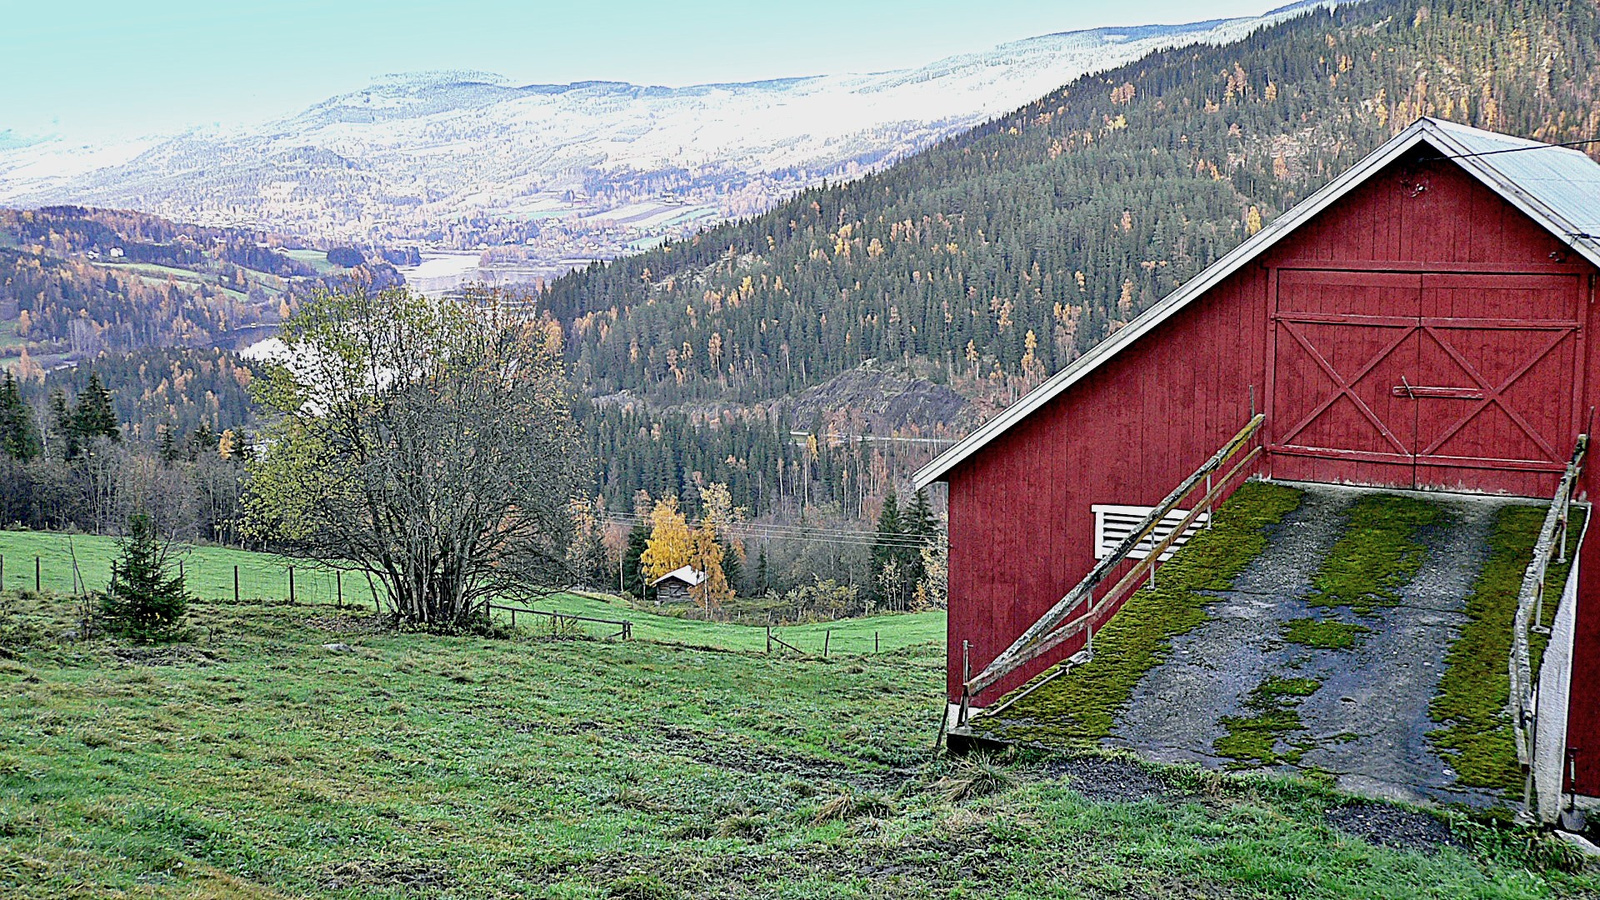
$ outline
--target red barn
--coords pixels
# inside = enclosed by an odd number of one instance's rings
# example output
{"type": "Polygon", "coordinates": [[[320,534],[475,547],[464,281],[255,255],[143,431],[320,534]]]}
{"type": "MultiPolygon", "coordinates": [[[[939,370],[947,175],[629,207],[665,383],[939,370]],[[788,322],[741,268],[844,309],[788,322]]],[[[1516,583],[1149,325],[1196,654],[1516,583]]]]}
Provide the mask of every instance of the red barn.
{"type": "MultiPolygon", "coordinates": [[[[1580,152],[1423,118],[918,472],[917,486],[947,482],[949,501],[949,700],[962,701],[964,674],[983,669],[1095,566],[1097,504],[1149,507],[1158,503],[1258,412],[1265,414],[1254,473],[1271,478],[1551,496],[1600,396],[1600,370],[1587,337],[1596,324],[1595,293],[1600,264],[1600,166],[1580,152]]],[[[1580,793],[1600,796],[1600,538],[1590,538],[1582,550],[1565,732],[1580,793]]],[[[1081,647],[1081,635],[1009,675],[971,703],[982,706],[1081,647]]],[[[1588,492],[1597,477],[1591,465],[1578,486],[1588,492]]]]}

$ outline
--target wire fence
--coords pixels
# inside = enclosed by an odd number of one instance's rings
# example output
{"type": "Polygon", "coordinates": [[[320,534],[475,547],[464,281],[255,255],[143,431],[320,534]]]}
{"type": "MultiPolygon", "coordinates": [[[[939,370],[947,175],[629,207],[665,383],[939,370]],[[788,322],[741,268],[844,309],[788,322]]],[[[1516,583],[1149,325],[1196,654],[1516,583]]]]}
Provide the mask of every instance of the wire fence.
{"type": "MultiPolygon", "coordinates": [[[[379,610],[388,596],[381,584],[371,583],[360,574],[342,572],[285,558],[254,554],[248,556],[222,551],[195,550],[175,561],[189,592],[199,598],[216,601],[287,602],[311,605],[346,606],[379,610]]],[[[0,590],[33,590],[61,595],[74,595],[107,589],[111,575],[111,560],[96,552],[81,552],[71,547],[53,547],[34,553],[0,552],[0,590]]]]}
{"type": "MultiPolygon", "coordinates": [[[[580,592],[567,603],[556,597],[533,608],[496,603],[491,610],[492,619],[536,636],[642,639],[666,643],[811,658],[886,652],[934,639],[934,633],[910,632],[893,622],[880,634],[876,623],[801,624],[780,626],[738,625],[601,608],[580,592]]],[[[358,573],[340,572],[292,558],[213,547],[194,547],[181,554],[178,560],[189,593],[206,601],[343,607],[358,615],[389,610],[386,590],[358,573]]],[[[48,541],[0,530],[0,591],[39,590],[62,598],[107,589],[116,548],[104,539],[54,536],[48,541]]]]}

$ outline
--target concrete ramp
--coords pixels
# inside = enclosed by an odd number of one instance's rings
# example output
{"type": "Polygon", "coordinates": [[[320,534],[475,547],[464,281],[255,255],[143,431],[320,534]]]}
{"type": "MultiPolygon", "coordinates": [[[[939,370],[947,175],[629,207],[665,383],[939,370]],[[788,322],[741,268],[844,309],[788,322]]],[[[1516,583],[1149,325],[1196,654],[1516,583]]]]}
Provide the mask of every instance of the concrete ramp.
{"type": "MultiPolygon", "coordinates": [[[[1238,572],[1228,590],[1201,592],[1211,597],[1203,623],[1171,638],[1118,706],[1108,732],[1091,738],[1161,761],[1192,761],[1214,767],[1320,772],[1354,793],[1410,801],[1494,803],[1500,792],[1464,784],[1452,764],[1454,754],[1429,736],[1442,726],[1430,713],[1447,667],[1447,653],[1470,621],[1465,608],[1489,556],[1491,538],[1502,510],[1523,501],[1459,495],[1378,491],[1325,485],[1293,485],[1303,491],[1299,504],[1267,531],[1267,548],[1238,572]]],[[[1051,691],[1072,690],[1070,671],[978,731],[1025,741],[1051,691]]]]}

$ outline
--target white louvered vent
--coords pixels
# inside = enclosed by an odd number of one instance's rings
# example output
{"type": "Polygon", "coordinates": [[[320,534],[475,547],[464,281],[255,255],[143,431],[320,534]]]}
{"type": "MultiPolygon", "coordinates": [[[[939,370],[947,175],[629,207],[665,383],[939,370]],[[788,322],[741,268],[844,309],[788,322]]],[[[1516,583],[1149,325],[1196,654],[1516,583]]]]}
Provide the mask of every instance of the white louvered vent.
{"type": "MultiPolygon", "coordinates": [[[[1091,507],[1095,520],[1095,559],[1103,559],[1151,513],[1153,507],[1097,504],[1091,507]]],[[[1151,534],[1138,544],[1129,556],[1135,559],[1145,559],[1154,546],[1166,538],[1189,512],[1181,509],[1172,511],[1161,520],[1151,534]]],[[[1203,511],[1160,557],[1160,561],[1166,561],[1199,529],[1206,525],[1210,514],[1203,511]]]]}

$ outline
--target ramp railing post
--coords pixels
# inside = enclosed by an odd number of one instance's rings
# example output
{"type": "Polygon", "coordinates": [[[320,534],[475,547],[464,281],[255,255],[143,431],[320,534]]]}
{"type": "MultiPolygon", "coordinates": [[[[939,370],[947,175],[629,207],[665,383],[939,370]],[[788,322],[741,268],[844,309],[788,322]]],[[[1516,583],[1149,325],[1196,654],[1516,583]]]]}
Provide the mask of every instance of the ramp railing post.
{"type": "Polygon", "coordinates": [[[957,716],[957,726],[964,726],[967,720],[970,696],[970,692],[966,686],[970,679],[970,641],[965,639],[962,643],[962,678],[963,688],[957,716]]]}

